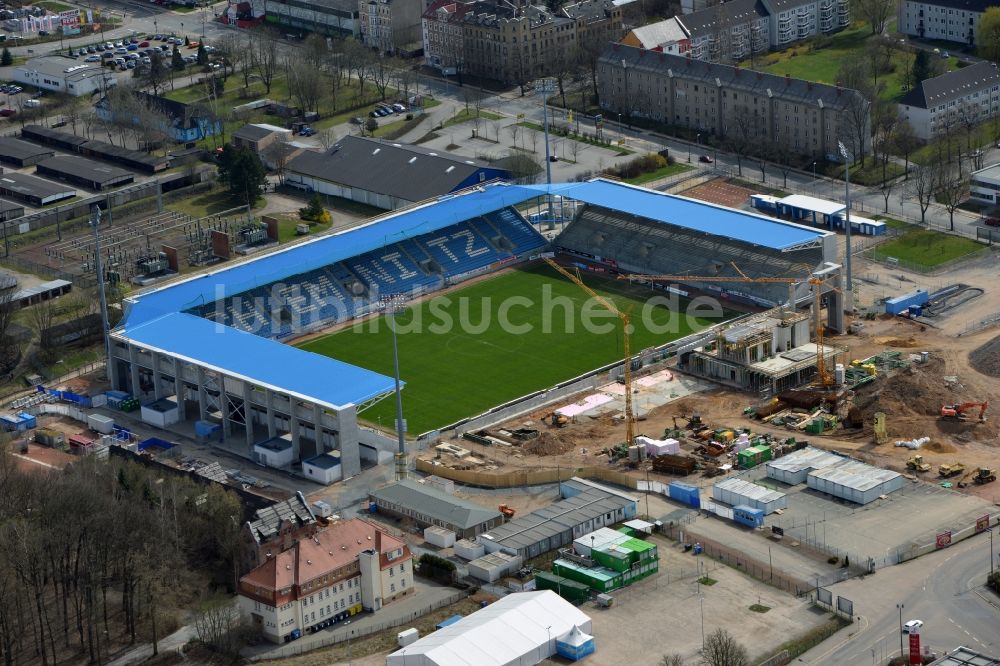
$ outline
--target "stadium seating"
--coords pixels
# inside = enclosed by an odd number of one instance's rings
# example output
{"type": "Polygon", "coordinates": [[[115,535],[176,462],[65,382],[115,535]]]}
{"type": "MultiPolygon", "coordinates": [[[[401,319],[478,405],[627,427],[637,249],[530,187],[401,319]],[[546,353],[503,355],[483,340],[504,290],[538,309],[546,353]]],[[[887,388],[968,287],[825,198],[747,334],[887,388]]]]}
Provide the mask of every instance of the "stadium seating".
{"type": "MultiPolygon", "coordinates": [[[[595,206],[587,206],[554,241],[554,246],[567,250],[615,260],[620,269],[627,272],[678,275],[737,276],[733,263],[745,274],[752,277],[780,277],[805,275],[823,259],[820,247],[785,253],[691,231],[676,226],[643,219],[595,206]]],[[[787,300],[787,286],[782,284],[733,284],[721,284],[725,290],[739,292],[776,304],[787,300]]],[[[710,285],[699,285],[694,279],[689,284],[705,287],[710,285]]]]}
{"type": "Polygon", "coordinates": [[[400,293],[410,294],[437,288],[446,277],[461,275],[486,267],[495,262],[542,247],[546,241],[514,209],[506,208],[481,218],[464,221],[435,232],[400,241],[381,248],[319,269],[254,288],[228,299],[220,309],[214,302],[195,308],[191,312],[226,325],[267,337],[281,338],[308,327],[350,319],[363,307],[381,295],[400,293]]]}

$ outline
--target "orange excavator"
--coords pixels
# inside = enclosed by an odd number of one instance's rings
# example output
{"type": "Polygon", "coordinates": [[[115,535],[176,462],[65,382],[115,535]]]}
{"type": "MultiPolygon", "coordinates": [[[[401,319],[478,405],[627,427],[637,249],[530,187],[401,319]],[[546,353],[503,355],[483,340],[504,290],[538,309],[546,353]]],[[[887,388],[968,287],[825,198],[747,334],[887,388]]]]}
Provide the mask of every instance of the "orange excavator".
{"type": "Polygon", "coordinates": [[[985,414],[989,404],[988,400],[983,402],[968,402],[957,404],[947,405],[943,405],[940,412],[940,419],[957,420],[966,420],[966,412],[977,407],[979,408],[978,420],[980,423],[985,422],[985,414]]]}
{"type": "Polygon", "coordinates": [[[500,504],[498,509],[503,515],[508,520],[513,518],[516,514],[516,510],[510,507],[506,504],[500,504]]]}

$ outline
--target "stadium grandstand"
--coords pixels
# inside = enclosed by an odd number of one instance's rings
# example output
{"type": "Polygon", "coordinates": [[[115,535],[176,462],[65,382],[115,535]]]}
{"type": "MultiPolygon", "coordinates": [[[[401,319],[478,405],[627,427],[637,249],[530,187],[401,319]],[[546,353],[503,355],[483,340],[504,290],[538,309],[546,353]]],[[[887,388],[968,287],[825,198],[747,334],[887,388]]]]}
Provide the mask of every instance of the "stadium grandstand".
{"type": "MultiPolygon", "coordinates": [[[[114,389],[130,393],[143,402],[174,403],[176,428],[197,431],[196,422],[220,423],[227,450],[264,463],[257,446],[283,438],[291,443],[292,463],[329,450],[340,450],[344,479],[359,473],[362,460],[377,461],[385,440],[358,424],[358,412],[392,394],[393,378],[280,342],[376,311],[382,297],[401,295],[411,299],[535,257],[548,248],[588,261],[574,263],[608,272],[728,275],[735,268],[753,276],[802,276],[836,259],[835,235],[829,232],[605,180],[535,187],[491,182],[377,217],[359,227],[318,238],[155,288],[126,299],[123,319],[111,334],[110,378],[114,389]],[[573,201],[574,218],[550,245],[523,217],[516,206],[542,200],[549,192],[573,201]]],[[[785,285],[748,284],[722,295],[764,307],[780,302],[785,285]]],[[[715,291],[719,285],[693,282],[692,287],[715,291]]]]}

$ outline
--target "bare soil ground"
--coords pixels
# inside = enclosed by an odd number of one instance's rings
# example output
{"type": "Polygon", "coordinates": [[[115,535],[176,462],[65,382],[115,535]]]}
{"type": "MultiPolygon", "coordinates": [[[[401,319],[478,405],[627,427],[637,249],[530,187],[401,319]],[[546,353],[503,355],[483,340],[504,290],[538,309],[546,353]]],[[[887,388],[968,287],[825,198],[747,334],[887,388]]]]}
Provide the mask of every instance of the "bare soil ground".
{"type": "Polygon", "coordinates": [[[743,210],[748,207],[750,195],[770,190],[766,188],[759,190],[749,188],[722,178],[717,178],[684,191],[683,196],[743,210]]]}

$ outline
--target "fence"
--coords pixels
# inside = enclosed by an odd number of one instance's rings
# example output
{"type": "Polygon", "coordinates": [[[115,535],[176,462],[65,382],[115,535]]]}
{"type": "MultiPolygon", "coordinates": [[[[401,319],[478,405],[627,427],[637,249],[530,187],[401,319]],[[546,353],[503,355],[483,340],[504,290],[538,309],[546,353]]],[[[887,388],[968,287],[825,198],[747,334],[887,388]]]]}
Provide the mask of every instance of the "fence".
{"type": "Polygon", "coordinates": [[[321,640],[309,641],[307,637],[299,640],[301,642],[278,647],[266,653],[247,657],[252,662],[288,658],[318,649],[345,642],[351,639],[357,639],[392,628],[410,623],[429,613],[459,601],[468,595],[464,592],[456,592],[451,595],[423,608],[395,618],[391,620],[369,624],[349,631],[344,630],[321,640]]]}
{"type": "Polygon", "coordinates": [[[958,335],[958,337],[971,334],[991,327],[1000,324],[1000,313],[997,313],[981,320],[969,323],[958,335]]]}

